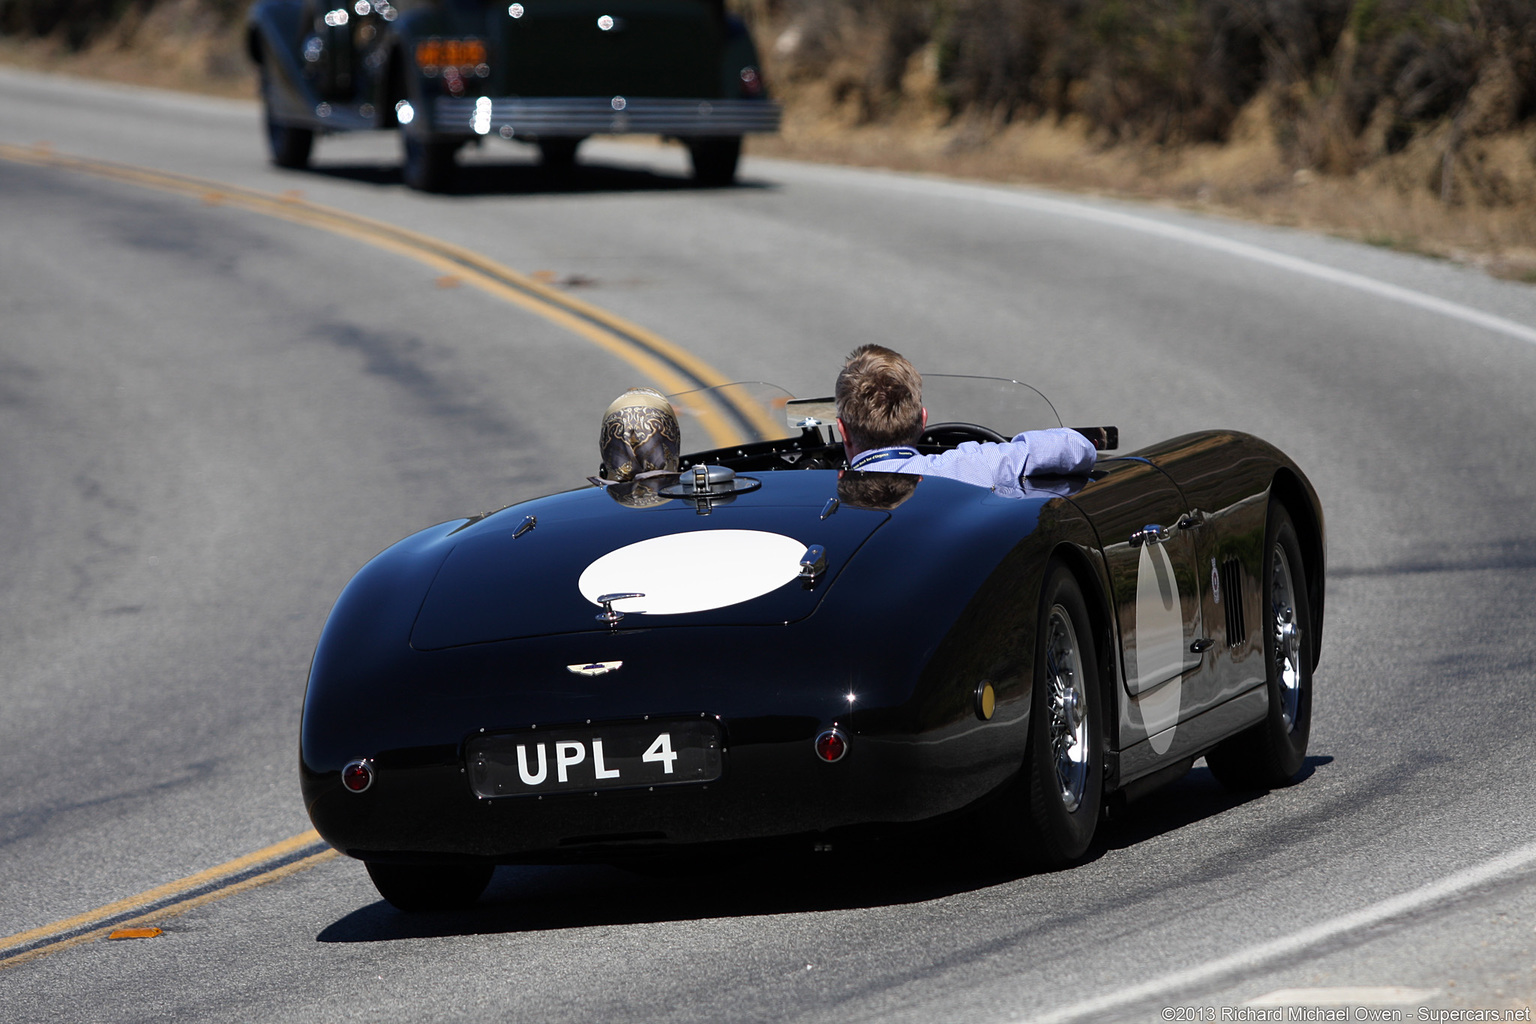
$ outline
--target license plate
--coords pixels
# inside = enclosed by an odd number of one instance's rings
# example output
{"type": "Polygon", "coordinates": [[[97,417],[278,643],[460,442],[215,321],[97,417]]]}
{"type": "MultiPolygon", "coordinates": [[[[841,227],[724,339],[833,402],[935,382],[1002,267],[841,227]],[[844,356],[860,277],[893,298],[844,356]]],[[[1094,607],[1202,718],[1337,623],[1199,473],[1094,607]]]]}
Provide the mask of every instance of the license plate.
{"type": "Polygon", "coordinates": [[[645,788],[712,781],[721,775],[720,733],[713,720],[695,718],[532,729],[476,736],[465,746],[470,780],[477,797],[497,797],[611,789],[645,788]]]}

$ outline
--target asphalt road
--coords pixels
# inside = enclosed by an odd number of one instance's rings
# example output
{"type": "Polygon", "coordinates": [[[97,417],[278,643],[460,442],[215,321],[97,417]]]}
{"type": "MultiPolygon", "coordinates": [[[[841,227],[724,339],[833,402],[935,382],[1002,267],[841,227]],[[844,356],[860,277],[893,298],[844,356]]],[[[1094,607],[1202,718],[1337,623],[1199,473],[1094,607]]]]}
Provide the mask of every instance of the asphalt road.
{"type": "MultiPolygon", "coordinates": [[[[87,941],[0,961],[0,1019],[8,1021],[818,1021],[1209,1020],[1248,1001],[1348,1006],[1364,1014],[1530,1006],[1536,995],[1536,703],[1536,471],[1536,291],[1447,265],[1292,232],[1092,199],[747,159],[739,188],[693,190],[678,149],[595,144],[569,186],[554,187],[510,144],[471,154],[461,195],[418,196],[399,184],[391,138],[323,140],[313,173],[280,172],[265,163],[255,106],[0,72],[0,142],[305,199],[461,245],[653,331],[732,379],[774,380],[798,394],[826,393],[845,352],[868,340],[895,345],[925,368],[1024,376],[1050,394],[1069,422],[1117,422],[1126,448],[1208,426],[1244,429],[1279,444],[1312,476],[1329,518],[1330,595],[1307,778],[1254,800],[1228,797],[1201,768],[1107,824],[1085,864],[1054,874],[1000,876],[962,835],[664,881],[598,868],[502,869],[474,912],[413,920],[379,902],[359,863],[326,856],[179,908],[152,940],[87,941]]],[[[304,670],[330,601],[368,556],[420,526],[573,484],[592,471],[600,410],[643,369],[529,308],[369,239],[201,194],[9,154],[0,175],[0,938],[42,929],[304,833],[295,759],[304,670]]]]}

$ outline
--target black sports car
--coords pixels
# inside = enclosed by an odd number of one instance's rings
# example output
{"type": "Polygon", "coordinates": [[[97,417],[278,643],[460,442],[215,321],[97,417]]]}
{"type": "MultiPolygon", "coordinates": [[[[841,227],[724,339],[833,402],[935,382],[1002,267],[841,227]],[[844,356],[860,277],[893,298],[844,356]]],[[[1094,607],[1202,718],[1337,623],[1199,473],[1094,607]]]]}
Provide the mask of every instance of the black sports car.
{"type": "MultiPolygon", "coordinates": [[[[1325,542],[1320,502],[1302,471],[1272,445],[1242,433],[1205,430],[1116,456],[1114,428],[1084,429],[1105,450],[1090,476],[1026,480],[1022,498],[943,478],[846,470],[829,400],[746,402],[735,388],[675,397],[689,432],[778,434],[685,456],[680,474],[637,485],[580,488],[432,527],[391,546],[362,569],[340,595],[317,646],[306,691],[301,740],[302,787],[313,824],[336,849],[364,861],[380,892],[400,909],[436,909],[474,901],[497,863],[627,862],[774,842],[813,844],[848,830],[889,829],[981,807],[1004,848],[1044,864],[1066,864],[1086,852],[1107,800],[1129,798],[1180,775],[1203,755],[1217,778],[1237,788],[1282,785],[1302,769],[1323,617],[1325,542]]],[[[978,393],[1035,398],[1015,381],[925,375],[925,395],[934,420],[966,410],[965,421],[933,422],[919,447],[932,451],[1001,437],[986,425],[1059,426],[1053,411],[979,413],[978,393]]]]}

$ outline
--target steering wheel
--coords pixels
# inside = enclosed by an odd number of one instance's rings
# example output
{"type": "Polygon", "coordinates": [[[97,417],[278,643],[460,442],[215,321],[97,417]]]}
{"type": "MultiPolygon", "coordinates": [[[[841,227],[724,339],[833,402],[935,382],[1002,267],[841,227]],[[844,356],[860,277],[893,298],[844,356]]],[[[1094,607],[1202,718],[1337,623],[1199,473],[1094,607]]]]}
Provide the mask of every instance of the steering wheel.
{"type": "Polygon", "coordinates": [[[954,421],[931,424],[926,428],[919,440],[920,444],[940,446],[950,448],[966,441],[1006,442],[1010,440],[996,431],[978,424],[954,421]]]}

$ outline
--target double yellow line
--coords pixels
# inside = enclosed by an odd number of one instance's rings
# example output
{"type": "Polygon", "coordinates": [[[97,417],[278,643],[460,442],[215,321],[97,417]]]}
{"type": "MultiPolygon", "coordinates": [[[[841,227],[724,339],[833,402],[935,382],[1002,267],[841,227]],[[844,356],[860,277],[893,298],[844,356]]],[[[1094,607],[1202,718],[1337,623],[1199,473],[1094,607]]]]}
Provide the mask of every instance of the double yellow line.
{"type": "MultiPolygon", "coordinates": [[[[571,296],[464,247],[380,221],[310,202],[293,193],[278,194],[162,171],[61,154],[44,145],[28,147],[0,144],[0,158],[15,163],[72,171],[158,190],[194,196],[211,205],[228,205],[344,236],[419,262],[535,314],[592,343],[629,364],[669,394],[725,385],[730,381],[704,361],[671,342],[604,309],[571,296]]],[[[768,409],[727,391],[714,396],[714,407],[689,402],[715,448],[783,435],[768,409]]]]}
{"type": "Polygon", "coordinates": [[[51,924],[0,938],[0,969],[123,931],[142,930],[156,922],[307,869],[339,855],[312,830],[225,863],[51,924]]]}

